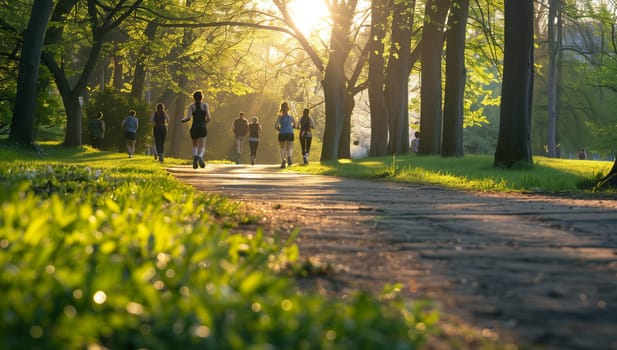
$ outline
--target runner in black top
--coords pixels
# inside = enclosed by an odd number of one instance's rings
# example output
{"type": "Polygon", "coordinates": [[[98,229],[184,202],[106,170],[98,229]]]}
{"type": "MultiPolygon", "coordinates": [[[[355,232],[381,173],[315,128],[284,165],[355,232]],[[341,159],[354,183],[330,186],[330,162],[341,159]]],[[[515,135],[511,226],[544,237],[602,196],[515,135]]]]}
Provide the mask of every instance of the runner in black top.
{"type": "Polygon", "coordinates": [[[308,159],[310,151],[312,140],[312,131],[315,127],[313,119],[309,115],[309,109],[305,108],[303,111],[303,115],[299,121],[300,135],[300,140],[303,158],[304,164],[308,164],[308,159]]]}
{"type": "Polygon", "coordinates": [[[193,120],[190,132],[193,148],[193,167],[195,170],[198,166],[202,168],[205,167],[204,157],[205,151],[207,132],[207,124],[211,118],[208,104],[202,101],[203,95],[201,91],[197,91],[192,94],[195,102],[189,105],[187,116],[180,121],[186,122],[192,119],[193,120]]]}
{"type": "Polygon", "coordinates": [[[251,165],[255,165],[256,155],[257,150],[259,143],[259,139],[262,129],[261,125],[258,120],[257,116],[252,117],[252,121],[249,125],[249,144],[251,152],[251,165]]]}
{"type": "Polygon", "coordinates": [[[155,142],[155,151],[159,161],[163,164],[164,152],[164,146],[167,130],[167,124],[169,120],[169,116],[165,110],[165,105],[159,102],[156,106],[156,111],[152,114],[151,120],[154,124],[153,130],[153,134],[155,142]]]}

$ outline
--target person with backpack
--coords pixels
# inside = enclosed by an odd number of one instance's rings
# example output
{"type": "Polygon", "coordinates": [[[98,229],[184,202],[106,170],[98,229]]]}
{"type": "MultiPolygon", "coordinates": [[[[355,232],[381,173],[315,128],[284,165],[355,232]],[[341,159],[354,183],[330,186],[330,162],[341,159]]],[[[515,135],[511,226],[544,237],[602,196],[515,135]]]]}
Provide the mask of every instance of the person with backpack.
{"type": "Polygon", "coordinates": [[[91,118],[88,122],[88,134],[90,138],[91,144],[95,149],[101,149],[102,145],[102,141],[104,137],[105,131],[105,123],[103,120],[103,112],[98,112],[96,118],[91,118]]]}
{"type": "Polygon", "coordinates": [[[138,119],[137,119],[135,110],[130,110],[128,116],[121,122],[121,126],[124,128],[126,141],[126,145],[129,158],[132,158],[135,151],[135,147],[137,135],[137,132],[139,125],[138,119]]]}
{"type": "Polygon", "coordinates": [[[249,131],[249,125],[248,121],[245,117],[245,112],[240,112],[238,117],[234,119],[232,126],[232,130],[235,136],[236,156],[236,164],[239,164],[240,157],[243,150],[243,146],[245,138],[249,131]]]}
{"type": "Polygon", "coordinates": [[[164,159],[164,146],[167,130],[167,125],[169,121],[169,117],[166,111],[163,103],[158,103],[156,106],[156,111],[152,114],[151,120],[154,124],[153,131],[153,135],[155,143],[155,155],[157,156],[160,163],[163,163],[164,159]]]}
{"type": "Polygon", "coordinates": [[[282,102],[275,125],[275,129],[278,130],[278,139],[280,147],[280,153],[282,161],[281,164],[281,168],[292,165],[292,155],[294,136],[294,130],[296,127],[296,121],[289,113],[289,104],[286,102],[282,102]]]}
{"type": "Polygon", "coordinates": [[[303,111],[303,115],[299,121],[300,135],[299,134],[301,146],[304,164],[308,164],[308,159],[310,151],[312,140],[312,131],[315,127],[313,118],[309,116],[309,109],[305,108],[303,111]]]}
{"type": "Polygon", "coordinates": [[[209,108],[208,104],[202,101],[203,99],[203,93],[200,91],[195,91],[193,94],[194,103],[190,104],[188,109],[187,116],[180,121],[184,123],[192,119],[193,121],[190,130],[190,135],[192,140],[193,168],[197,169],[198,166],[204,169],[205,165],[204,158],[206,144],[207,132],[207,124],[211,119],[209,108]]]}

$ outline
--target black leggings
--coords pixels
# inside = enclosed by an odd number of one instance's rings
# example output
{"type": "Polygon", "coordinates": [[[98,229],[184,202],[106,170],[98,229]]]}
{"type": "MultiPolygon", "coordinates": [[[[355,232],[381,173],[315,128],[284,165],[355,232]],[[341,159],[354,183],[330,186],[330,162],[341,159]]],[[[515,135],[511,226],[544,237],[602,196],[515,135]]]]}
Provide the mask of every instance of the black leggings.
{"type": "Polygon", "coordinates": [[[153,132],[155,143],[156,151],[158,155],[163,155],[164,151],[164,146],[167,130],[168,129],[164,126],[155,126],[153,132]]]}
{"type": "Polygon", "coordinates": [[[259,143],[258,141],[249,141],[249,144],[251,153],[251,157],[256,157],[256,154],[259,143]]]}
{"type": "Polygon", "coordinates": [[[302,150],[302,155],[310,153],[310,150],[312,141],[312,137],[302,137],[301,135],[300,140],[300,142],[302,150]]]}

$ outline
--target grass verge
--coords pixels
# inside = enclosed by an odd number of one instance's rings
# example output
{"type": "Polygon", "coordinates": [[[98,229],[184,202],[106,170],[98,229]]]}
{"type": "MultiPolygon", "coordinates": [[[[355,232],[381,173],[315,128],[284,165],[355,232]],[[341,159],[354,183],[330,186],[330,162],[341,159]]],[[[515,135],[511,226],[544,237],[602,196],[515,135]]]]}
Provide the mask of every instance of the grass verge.
{"type": "Polygon", "coordinates": [[[239,204],[223,198],[199,193],[165,173],[160,165],[144,155],[129,160],[124,155],[94,151],[88,148],[66,149],[56,146],[43,146],[43,153],[32,153],[0,145],[0,205],[3,213],[0,219],[0,291],[0,335],[3,349],[168,349],[172,348],[251,349],[416,349],[435,328],[437,314],[421,302],[411,303],[397,296],[398,286],[389,287],[379,299],[359,292],[339,301],[298,291],[291,280],[280,273],[298,259],[298,247],[291,241],[283,242],[267,237],[259,230],[250,235],[234,235],[226,228],[252,219],[243,215],[239,204]]]}
{"type": "Polygon", "coordinates": [[[502,169],[493,167],[493,157],[485,155],[469,155],[459,158],[443,158],[436,156],[403,155],[399,156],[368,158],[353,160],[346,159],[307,166],[296,166],[291,169],[298,172],[370,179],[385,179],[392,181],[437,185],[462,190],[500,192],[547,192],[551,193],[572,192],[593,192],[593,187],[602,176],[610,170],[612,163],[603,161],[556,159],[541,157],[534,157],[534,166],[529,169],[502,169]]]}

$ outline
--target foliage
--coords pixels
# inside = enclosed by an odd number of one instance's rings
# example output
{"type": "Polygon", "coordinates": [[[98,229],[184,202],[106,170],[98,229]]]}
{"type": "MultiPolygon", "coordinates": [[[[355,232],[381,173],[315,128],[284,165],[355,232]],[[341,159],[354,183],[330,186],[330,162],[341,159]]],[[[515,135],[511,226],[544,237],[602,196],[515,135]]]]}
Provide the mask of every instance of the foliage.
{"type": "MultiPolygon", "coordinates": [[[[23,35],[29,18],[31,5],[29,1],[1,1],[0,18],[2,18],[0,30],[0,125],[11,122],[15,105],[15,101],[20,53],[23,42],[23,35]]],[[[44,129],[60,124],[62,120],[61,113],[61,100],[56,92],[49,83],[50,79],[49,72],[43,69],[40,73],[37,99],[35,109],[36,116],[35,127],[37,136],[44,139],[47,134],[44,129]]],[[[0,128],[1,133],[3,128],[0,128]]]]}
{"type": "Polygon", "coordinates": [[[476,191],[503,192],[572,192],[577,193],[588,192],[593,188],[588,184],[593,184],[611,169],[612,163],[600,161],[559,159],[554,159],[536,156],[534,160],[535,164],[532,169],[506,170],[493,167],[492,156],[486,155],[469,155],[459,158],[443,158],[435,156],[425,156],[407,155],[394,158],[389,157],[369,158],[354,160],[343,160],[305,167],[298,167],[293,171],[352,177],[380,179],[385,178],[392,181],[442,185],[451,188],[476,191]]]}
{"type": "Polygon", "coordinates": [[[185,348],[248,349],[276,348],[285,349],[416,349],[436,322],[436,315],[428,312],[422,303],[411,304],[396,296],[397,288],[386,289],[381,301],[362,293],[350,295],[342,301],[296,290],[291,281],[276,272],[298,259],[298,249],[292,242],[282,242],[266,237],[261,230],[249,235],[232,234],[222,223],[244,221],[241,208],[220,197],[200,194],[167,175],[153,162],[142,162],[144,157],[129,159],[87,149],[63,149],[45,147],[45,153],[37,155],[3,147],[0,153],[0,204],[3,214],[0,218],[0,267],[3,272],[0,283],[3,296],[0,300],[0,333],[3,349],[63,349],[67,348],[154,349],[185,348]]]}
{"type": "Polygon", "coordinates": [[[29,16],[27,6],[21,2],[10,1],[2,1],[0,8],[0,18],[2,18],[2,26],[0,32],[0,125],[11,121],[16,90],[18,67],[19,63],[16,50],[20,47],[20,41],[27,24],[27,19],[29,16]]]}
{"type": "MultiPolygon", "coordinates": [[[[106,130],[101,149],[125,152],[125,138],[123,129],[121,123],[131,109],[135,110],[139,123],[136,146],[138,153],[145,151],[152,143],[152,126],[150,119],[152,111],[146,103],[133,98],[129,94],[118,92],[112,89],[107,89],[102,92],[94,94],[89,102],[84,106],[85,118],[94,118],[99,111],[103,112],[105,125],[106,130]]],[[[90,142],[87,132],[87,119],[82,120],[82,133],[85,144],[90,142]]]]}
{"type": "Polygon", "coordinates": [[[493,154],[496,146],[499,123],[499,108],[495,106],[487,106],[481,109],[486,116],[486,125],[467,126],[463,131],[463,136],[464,150],[466,154],[493,154]]]}
{"type": "Polygon", "coordinates": [[[491,106],[500,106],[499,86],[501,79],[501,67],[503,60],[503,27],[502,8],[490,1],[482,2],[471,2],[468,29],[468,34],[466,40],[465,61],[467,72],[467,83],[465,88],[464,115],[464,128],[487,126],[489,122],[486,109],[492,110],[491,106]]]}
{"type": "MultiPolygon", "coordinates": [[[[614,77],[617,66],[615,55],[616,49],[611,39],[616,19],[613,11],[615,2],[568,1],[563,3],[563,42],[559,58],[559,95],[557,136],[562,156],[572,156],[582,148],[598,157],[612,156],[614,149],[614,134],[609,132],[615,123],[614,110],[617,103],[616,87],[614,83],[614,77]]],[[[536,55],[539,69],[536,75],[534,99],[535,101],[532,134],[532,144],[535,152],[541,152],[546,142],[547,129],[546,124],[547,92],[546,87],[547,49],[544,28],[540,28],[539,44],[536,55]]]]}

